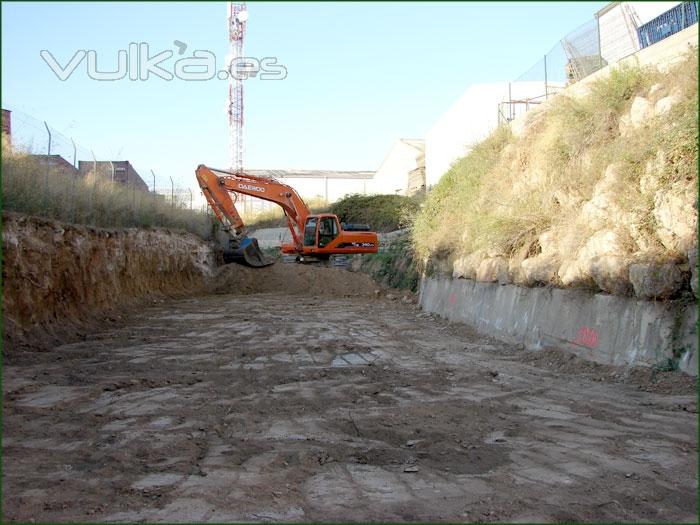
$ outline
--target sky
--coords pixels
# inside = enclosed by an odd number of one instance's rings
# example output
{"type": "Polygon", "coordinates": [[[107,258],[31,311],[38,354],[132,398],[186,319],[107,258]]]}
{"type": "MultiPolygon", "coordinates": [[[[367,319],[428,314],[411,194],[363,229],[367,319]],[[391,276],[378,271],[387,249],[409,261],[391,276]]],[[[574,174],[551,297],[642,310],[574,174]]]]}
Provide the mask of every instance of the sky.
{"type": "MultiPolygon", "coordinates": [[[[397,138],[421,138],[472,83],[514,80],[541,59],[565,34],[592,19],[607,2],[486,3],[342,3],[248,2],[249,16],[244,55],[258,58],[273,57],[288,70],[283,80],[245,80],[244,165],[250,168],[376,170],[397,138]]],[[[17,111],[16,128],[25,114],[50,124],[52,128],[79,145],[79,159],[92,149],[99,160],[130,160],[150,186],[150,169],[156,174],[158,187],[171,176],[178,186],[196,188],[194,171],[199,164],[225,168],[229,163],[226,103],[229,83],[225,80],[165,80],[152,75],[146,80],[129,80],[97,81],[88,76],[88,58],[84,58],[66,80],[60,80],[39,53],[48,50],[62,68],[78,51],[95,51],[98,71],[117,70],[119,50],[130,51],[129,43],[148,43],[150,57],[170,49],[174,56],[159,65],[172,73],[175,61],[199,49],[213,52],[219,70],[228,53],[226,2],[76,3],[2,2],[2,107],[17,111]],[[188,45],[181,56],[175,40],[188,45]]]]}

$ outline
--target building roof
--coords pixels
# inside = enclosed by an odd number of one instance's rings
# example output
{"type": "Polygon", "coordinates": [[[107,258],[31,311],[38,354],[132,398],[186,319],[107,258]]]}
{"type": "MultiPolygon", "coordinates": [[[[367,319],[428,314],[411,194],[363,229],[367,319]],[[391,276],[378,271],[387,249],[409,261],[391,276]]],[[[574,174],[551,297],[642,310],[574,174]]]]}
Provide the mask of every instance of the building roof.
{"type": "Polygon", "coordinates": [[[274,169],[246,169],[245,173],[255,176],[263,177],[286,178],[337,179],[372,179],[375,173],[372,171],[350,171],[328,170],[296,170],[274,169]]]}
{"type": "Polygon", "coordinates": [[[413,147],[422,152],[424,151],[425,147],[425,140],[423,139],[399,139],[400,141],[405,143],[413,147]]]}
{"type": "Polygon", "coordinates": [[[598,18],[600,17],[615,7],[620,4],[619,0],[618,2],[611,2],[607,5],[595,13],[595,17],[598,18]]]}
{"type": "Polygon", "coordinates": [[[56,166],[69,171],[77,173],[80,171],[68,161],[61,156],[56,154],[48,155],[36,154],[32,154],[31,157],[42,160],[48,160],[48,164],[51,166],[56,166]]]}

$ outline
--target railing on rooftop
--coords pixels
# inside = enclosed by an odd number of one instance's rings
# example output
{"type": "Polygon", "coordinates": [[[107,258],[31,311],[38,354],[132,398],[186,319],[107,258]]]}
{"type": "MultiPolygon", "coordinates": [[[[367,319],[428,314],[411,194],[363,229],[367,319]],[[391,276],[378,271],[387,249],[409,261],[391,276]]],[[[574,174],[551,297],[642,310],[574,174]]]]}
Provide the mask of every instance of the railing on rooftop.
{"type": "Polygon", "coordinates": [[[645,48],[666,38],[698,22],[698,10],[696,2],[683,2],[638,28],[638,35],[641,48],[645,48]]]}

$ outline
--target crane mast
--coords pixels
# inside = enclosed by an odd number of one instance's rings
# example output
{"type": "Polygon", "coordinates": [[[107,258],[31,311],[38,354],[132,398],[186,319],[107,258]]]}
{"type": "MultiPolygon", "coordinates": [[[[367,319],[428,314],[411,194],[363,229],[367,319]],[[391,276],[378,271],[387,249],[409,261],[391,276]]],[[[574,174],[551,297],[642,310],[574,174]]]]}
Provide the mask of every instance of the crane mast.
{"type": "Polygon", "coordinates": [[[237,70],[239,60],[243,58],[243,48],[248,12],[244,2],[228,2],[229,53],[229,83],[228,106],[227,110],[229,119],[229,136],[231,171],[235,173],[243,173],[243,167],[243,78],[237,70]]]}

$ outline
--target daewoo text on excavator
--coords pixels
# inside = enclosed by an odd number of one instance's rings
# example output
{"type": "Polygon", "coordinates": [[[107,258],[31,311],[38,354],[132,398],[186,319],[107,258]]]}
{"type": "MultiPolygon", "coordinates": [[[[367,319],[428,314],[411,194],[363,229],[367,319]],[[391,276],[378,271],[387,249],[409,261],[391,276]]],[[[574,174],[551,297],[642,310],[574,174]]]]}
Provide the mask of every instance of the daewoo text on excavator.
{"type": "Polygon", "coordinates": [[[282,244],[282,252],[286,254],[296,254],[298,262],[328,259],[331,255],[342,254],[375,253],[379,250],[377,235],[368,225],[355,225],[341,223],[335,214],[312,214],[302,199],[293,188],[273,178],[253,176],[242,172],[234,172],[198,165],[196,175],[199,185],[214,213],[230,237],[230,248],[224,251],[224,262],[239,261],[254,267],[262,267],[273,263],[274,259],[265,256],[260,249],[256,239],[247,236],[246,228],[235,206],[236,195],[240,193],[276,203],[283,209],[293,242],[282,244]]]}

